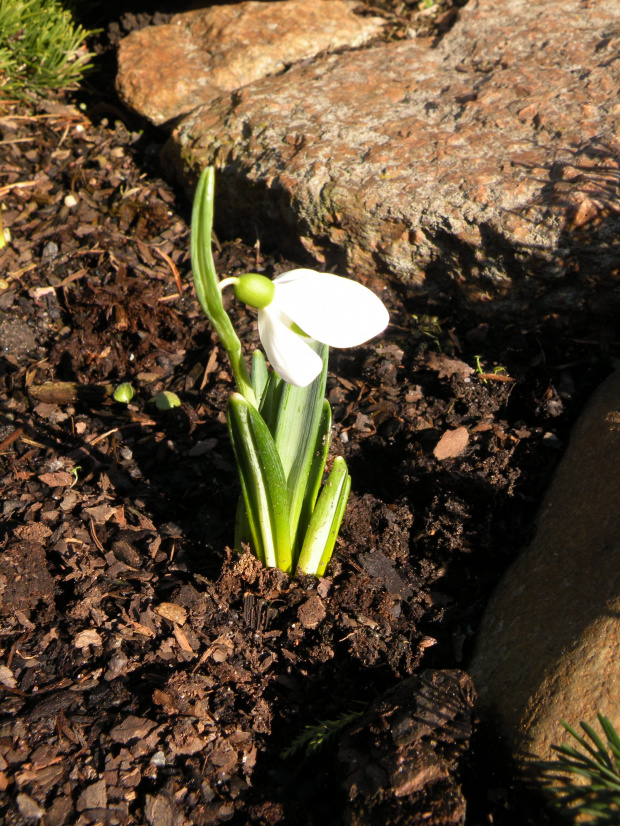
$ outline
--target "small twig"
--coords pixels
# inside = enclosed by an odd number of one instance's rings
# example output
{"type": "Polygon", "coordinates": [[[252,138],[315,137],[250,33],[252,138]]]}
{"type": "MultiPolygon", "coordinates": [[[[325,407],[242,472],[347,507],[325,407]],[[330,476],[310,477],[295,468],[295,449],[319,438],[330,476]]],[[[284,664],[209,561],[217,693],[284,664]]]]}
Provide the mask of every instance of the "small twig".
{"type": "Polygon", "coordinates": [[[12,280],[20,280],[22,275],[34,269],[39,265],[37,261],[11,273],[6,277],[9,282],[12,280]]]}
{"type": "Polygon", "coordinates": [[[1,140],[0,145],[11,145],[19,143],[32,142],[36,140],[38,136],[29,137],[17,138],[1,140]]]}
{"type": "Polygon", "coordinates": [[[61,137],[56,148],[57,151],[62,145],[66,138],[70,128],[70,124],[67,124],[61,137]]]}
{"type": "Polygon", "coordinates": [[[5,195],[14,189],[21,188],[25,188],[35,186],[39,184],[39,181],[30,181],[28,182],[18,182],[0,187],[0,197],[5,195]]]}
{"type": "Polygon", "coordinates": [[[91,517],[90,524],[90,529],[91,535],[95,544],[100,551],[105,552],[105,550],[96,533],[94,522],[91,517]]]}
{"type": "Polygon", "coordinates": [[[514,382],[517,380],[512,377],[504,375],[491,373],[478,373],[477,375],[479,379],[484,380],[488,380],[504,382],[514,382]]]}
{"type": "Polygon", "coordinates": [[[35,288],[29,291],[32,297],[37,300],[46,295],[54,292],[55,290],[63,288],[67,286],[71,283],[82,278],[89,273],[87,270],[83,268],[68,276],[57,285],[53,286],[41,287],[35,288]]]}
{"type": "Polygon", "coordinates": [[[80,113],[76,112],[75,114],[71,113],[66,113],[62,114],[58,113],[33,115],[9,115],[3,116],[3,120],[24,120],[28,121],[42,119],[53,119],[62,120],[66,119],[73,120],[80,120],[85,123],[89,121],[80,113]]]}
{"type": "Polygon", "coordinates": [[[120,428],[116,427],[100,435],[91,441],[92,440],[88,440],[91,446],[95,445],[99,442],[111,435],[117,432],[120,428]]]}
{"type": "Polygon", "coordinates": [[[12,433],[0,442],[0,454],[10,445],[19,438],[24,432],[24,427],[20,427],[15,429],[12,433]]]}
{"type": "Polygon", "coordinates": [[[175,264],[169,256],[163,251],[156,247],[155,252],[159,254],[162,259],[170,266],[177,288],[180,294],[183,292],[183,289],[178,269],[175,264]]]}
{"type": "Polygon", "coordinates": [[[45,449],[47,446],[41,443],[29,438],[26,438],[24,435],[22,438],[22,442],[25,444],[34,446],[40,448],[45,449]]]}
{"type": "Polygon", "coordinates": [[[209,374],[215,370],[218,362],[218,351],[217,347],[214,347],[211,352],[206,366],[200,387],[200,391],[203,391],[208,380],[209,374]]]}

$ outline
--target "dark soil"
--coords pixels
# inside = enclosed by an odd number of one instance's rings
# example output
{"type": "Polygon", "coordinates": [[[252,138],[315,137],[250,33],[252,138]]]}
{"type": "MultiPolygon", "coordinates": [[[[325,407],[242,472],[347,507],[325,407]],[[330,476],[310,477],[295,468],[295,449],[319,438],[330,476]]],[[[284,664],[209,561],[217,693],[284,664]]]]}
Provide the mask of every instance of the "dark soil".
{"type": "MultiPolygon", "coordinates": [[[[605,315],[589,318],[550,315],[496,325],[465,315],[450,297],[432,305],[385,285],[379,272],[371,285],[390,307],[392,323],[384,337],[358,349],[332,353],[328,392],[334,415],[333,453],[345,455],[353,478],[353,492],[328,577],[290,579],[230,550],[239,488],[225,424],[225,405],[233,385],[225,356],[194,298],[188,254],[190,205],[160,177],[156,157],[164,136],[137,128],[96,74],[77,95],[59,95],[33,105],[7,101],[0,112],[0,197],[11,242],[0,254],[0,485],[4,518],[0,538],[0,819],[6,824],[281,824],[399,823],[540,824],[550,822],[543,805],[515,785],[508,760],[472,711],[474,691],[466,672],[482,611],[495,584],[514,556],[531,538],[536,510],[582,403],[610,369],[619,349],[605,315]],[[178,394],[182,407],[162,412],[151,401],[163,389],[178,394]],[[309,725],[325,745],[312,753],[294,745],[309,725]],[[113,402],[111,391],[126,380],[138,391],[129,405],[113,402]]],[[[222,276],[256,270],[271,276],[300,264],[222,235],[215,258],[222,276]]],[[[248,351],[258,344],[253,314],[231,302],[232,317],[248,351]]],[[[133,24],[121,19],[98,40],[105,66],[107,36],[133,24]]]]}

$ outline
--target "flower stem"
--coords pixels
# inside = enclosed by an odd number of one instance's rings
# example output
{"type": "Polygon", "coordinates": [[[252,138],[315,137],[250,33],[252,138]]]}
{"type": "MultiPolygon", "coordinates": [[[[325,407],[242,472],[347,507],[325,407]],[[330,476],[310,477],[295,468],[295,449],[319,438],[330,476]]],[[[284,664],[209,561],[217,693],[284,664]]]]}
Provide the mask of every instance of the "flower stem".
{"type": "Polygon", "coordinates": [[[191,252],[192,265],[197,296],[201,306],[216,331],[229,358],[233,374],[239,391],[250,404],[256,407],[256,398],[252,387],[249,373],[243,355],[240,341],[236,334],[229,317],[223,305],[219,282],[213,259],[211,243],[214,205],[214,167],[208,167],[203,171],[196,190],[192,215],[191,252]]]}

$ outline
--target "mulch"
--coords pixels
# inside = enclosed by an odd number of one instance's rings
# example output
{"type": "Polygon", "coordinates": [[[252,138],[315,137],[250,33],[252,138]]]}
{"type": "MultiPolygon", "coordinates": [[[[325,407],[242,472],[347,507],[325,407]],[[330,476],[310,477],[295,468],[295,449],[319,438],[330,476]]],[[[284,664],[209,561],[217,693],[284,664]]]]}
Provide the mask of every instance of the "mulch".
{"type": "MultiPolygon", "coordinates": [[[[334,415],[333,454],[346,456],[354,488],[332,563],[325,578],[288,577],[230,549],[239,486],[225,422],[226,402],[233,386],[226,358],[194,298],[188,252],[190,204],[159,174],[158,153],[165,136],[140,128],[109,95],[91,90],[54,95],[35,104],[5,101],[0,108],[0,203],[10,242],[0,253],[0,483],[3,517],[0,545],[0,819],[8,824],[281,824],[400,823],[543,824],[548,814],[516,782],[500,746],[475,716],[475,689],[466,673],[483,607],[504,569],[532,536],[534,514],[583,401],[611,368],[618,348],[606,320],[547,316],[495,325],[462,312],[451,298],[432,304],[376,277],[371,283],[390,307],[392,323],[384,337],[354,350],[333,352],[327,391],[334,415]],[[162,390],[177,393],[182,406],[162,411],[152,401],[162,390]],[[129,405],[115,402],[111,393],[126,380],[137,390],[129,405]]],[[[255,270],[271,276],[301,264],[224,234],[216,241],[215,262],[222,277],[255,270]]],[[[248,354],[257,343],[255,316],[230,300],[230,312],[248,354]]]]}

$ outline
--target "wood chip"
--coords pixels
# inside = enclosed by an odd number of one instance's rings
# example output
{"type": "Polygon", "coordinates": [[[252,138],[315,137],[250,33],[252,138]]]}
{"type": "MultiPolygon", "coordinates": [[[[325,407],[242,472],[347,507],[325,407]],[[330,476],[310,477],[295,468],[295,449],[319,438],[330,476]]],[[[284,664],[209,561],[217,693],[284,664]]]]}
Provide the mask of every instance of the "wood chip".
{"type": "Polygon", "coordinates": [[[459,427],[455,429],[446,431],[441,438],[433,451],[435,457],[440,461],[456,457],[464,451],[469,442],[469,434],[467,428],[463,427],[459,427]]]}
{"type": "Polygon", "coordinates": [[[92,809],[96,809],[105,810],[107,806],[107,792],[105,778],[87,786],[77,799],[76,808],[78,812],[85,811],[92,809]]]}
{"type": "Polygon", "coordinates": [[[127,744],[133,741],[145,738],[148,734],[156,725],[155,721],[133,715],[129,715],[126,719],[110,731],[110,736],[116,743],[127,744]]]}
{"type": "Polygon", "coordinates": [[[4,665],[0,665],[0,683],[5,686],[9,688],[16,688],[17,684],[12,671],[4,665]]]}
{"type": "Polygon", "coordinates": [[[427,364],[429,368],[437,372],[439,378],[447,378],[456,375],[462,378],[466,378],[474,373],[474,369],[462,361],[450,358],[443,354],[434,353],[430,353],[427,359],[427,364]]]}
{"type": "Polygon", "coordinates": [[[74,481],[73,475],[65,471],[59,471],[57,472],[50,472],[39,475],[39,480],[50,487],[70,487],[74,481]]]}
{"type": "Polygon", "coordinates": [[[173,630],[174,635],[180,648],[184,651],[193,655],[196,655],[192,647],[187,638],[180,627],[175,624],[173,630]]]}
{"type": "Polygon", "coordinates": [[[77,648],[85,648],[91,645],[101,647],[102,645],[102,639],[98,632],[94,629],[88,629],[79,633],[74,640],[74,646],[77,648]]]}
{"type": "Polygon", "coordinates": [[[174,603],[164,602],[154,608],[154,612],[160,616],[168,620],[181,626],[187,621],[187,611],[182,607],[174,603]]]}

